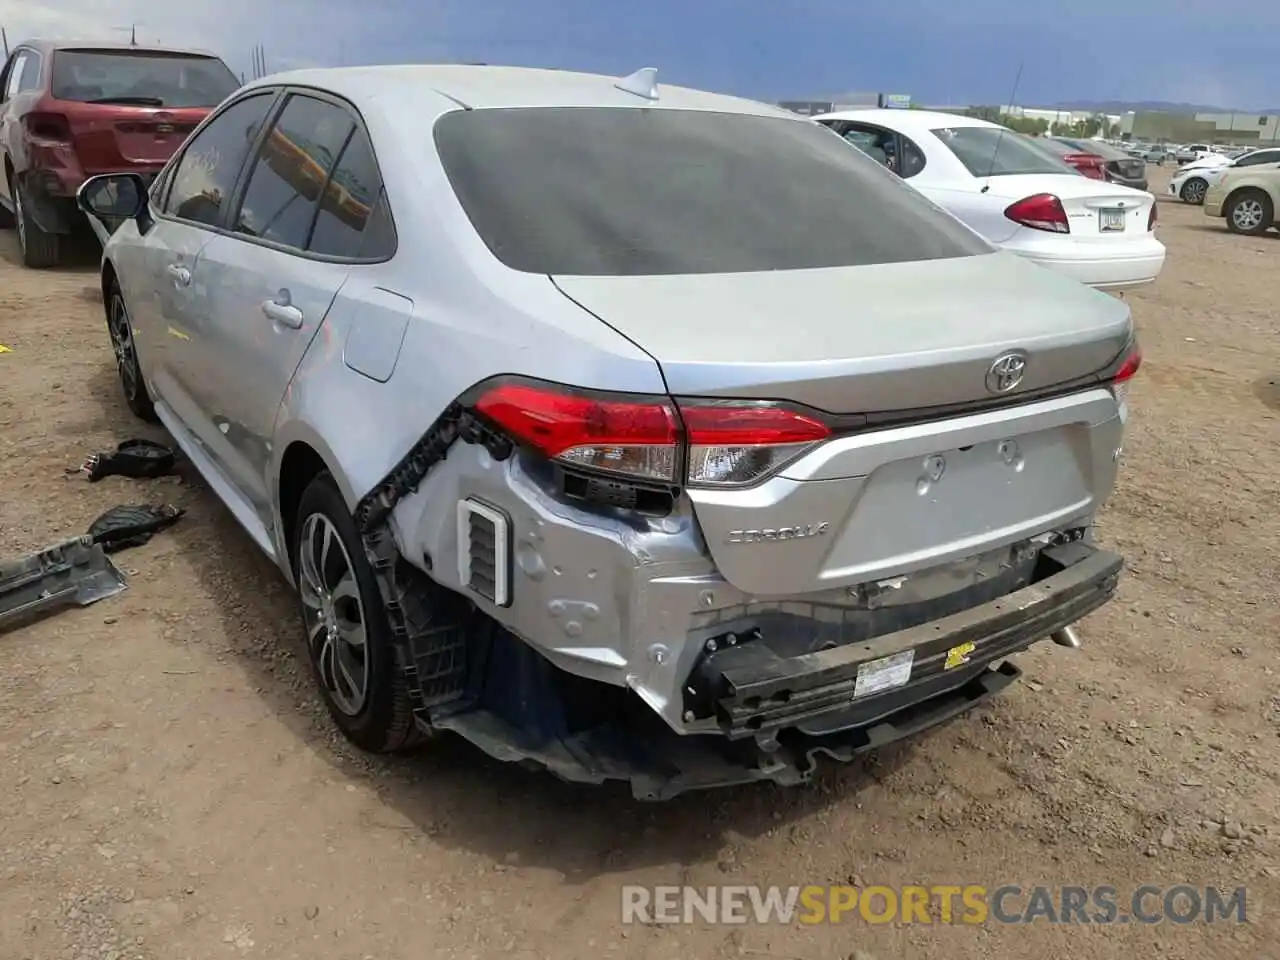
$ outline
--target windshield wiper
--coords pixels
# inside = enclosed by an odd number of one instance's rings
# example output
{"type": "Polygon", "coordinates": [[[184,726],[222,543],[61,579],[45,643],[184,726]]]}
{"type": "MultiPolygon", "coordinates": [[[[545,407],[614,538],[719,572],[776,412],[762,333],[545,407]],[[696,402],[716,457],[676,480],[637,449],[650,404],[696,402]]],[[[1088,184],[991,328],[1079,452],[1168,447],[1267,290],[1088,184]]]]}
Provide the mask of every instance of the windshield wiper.
{"type": "Polygon", "coordinates": [[[159,107],[164,106],[164,101],[159,97],[136,96],[116,96],[92,99],[85,102],[92,104],[111,104],[153,106],[159,107]]]}

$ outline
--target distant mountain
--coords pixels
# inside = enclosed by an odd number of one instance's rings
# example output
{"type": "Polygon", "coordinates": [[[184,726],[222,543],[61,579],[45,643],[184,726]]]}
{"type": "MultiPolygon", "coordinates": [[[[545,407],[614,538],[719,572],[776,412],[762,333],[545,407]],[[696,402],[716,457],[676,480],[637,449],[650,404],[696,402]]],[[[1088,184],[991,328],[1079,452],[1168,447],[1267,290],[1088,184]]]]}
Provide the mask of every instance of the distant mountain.
{"type": "MultiPolygon", "coordinates": [[[[1099,112],[1109,114],[1120,114],[1131,111],[1186,113],[1228,113],[1254,114],[1255,111],[1236,108],[1194,103],[1161,101],[1069,101],[1052,104],[1048,109],[1099,112]]],[[[1280,107],[1256,112],[1260,115],[1280,113],[1280,107]]]]}

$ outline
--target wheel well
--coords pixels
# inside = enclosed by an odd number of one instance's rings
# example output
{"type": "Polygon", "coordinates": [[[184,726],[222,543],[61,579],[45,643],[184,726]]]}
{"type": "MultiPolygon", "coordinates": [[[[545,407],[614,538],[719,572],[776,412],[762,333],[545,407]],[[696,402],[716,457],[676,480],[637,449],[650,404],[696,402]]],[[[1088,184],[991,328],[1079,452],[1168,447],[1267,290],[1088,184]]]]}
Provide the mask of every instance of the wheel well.
{"type": "Polygon", "coordinates": [[[1228,195],[1223,202],[1224,213],[1231,203],[1244,194],[1255,193],[1259,194],[1272,204],[1274,214],[1275,208],[1274,202],[1268,193],[1262,188],[1255,186],[1244,186],[1237,188],[1228,195]]]}
{"type": "Polygon", "coordinates": [[[279,484],[279,507],[285,545],[291,568],[295,559],[293,555],[297,512],[303,493],[315,477],[328,470],[328,466],[320,455],[305,442],[295,441],[289,445],[284,454],[281,464],[279,484]]]}

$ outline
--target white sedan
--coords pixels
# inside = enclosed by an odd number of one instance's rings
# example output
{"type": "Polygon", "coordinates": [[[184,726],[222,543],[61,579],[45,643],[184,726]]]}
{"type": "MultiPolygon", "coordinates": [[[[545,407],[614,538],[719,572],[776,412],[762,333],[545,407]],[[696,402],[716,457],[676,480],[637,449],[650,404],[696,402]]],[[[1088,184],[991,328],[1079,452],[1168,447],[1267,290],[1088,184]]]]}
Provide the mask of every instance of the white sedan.
{"type": "Polygon", "coordinates": [[[1146,285],[1157,279],[1165,260],[1165,247],[1154,235],[1157,213],[1153,194],[1085,177],[1027,137],[990,122],[970,117],[920,110],[871,109],[838,112],[814,118],[894,171],[911,185],[997,246],[1099,289],[1120,290],[1146,285]]]}
{"type": "Polygon", "coordinates": [[[1181,167],[1171,179],[1167,189],[1170,196],[1195,205],[1203,204],[1207,190],[1226,170],[1246,166],[1280,165],[1280,148],[1265,148],[1252,150],[1232,160],[1221,154],[1212,154],[1181,167]]]}

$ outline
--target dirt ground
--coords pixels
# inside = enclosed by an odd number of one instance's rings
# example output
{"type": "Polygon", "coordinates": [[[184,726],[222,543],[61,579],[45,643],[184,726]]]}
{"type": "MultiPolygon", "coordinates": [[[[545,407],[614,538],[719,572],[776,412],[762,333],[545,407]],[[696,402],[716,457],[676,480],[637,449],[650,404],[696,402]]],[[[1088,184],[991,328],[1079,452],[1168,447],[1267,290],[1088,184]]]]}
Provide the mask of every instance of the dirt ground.
{"type": "Polygon", "coordinates": [[[367,759],[338,741],[307,675],[291,597],[277,574],[196,478],[89,483],[63,474],[87,454],[139,434],[120,397],[96,288],[95,252],[53,273],[19,269],[12,233],[0,234],[0,367],[0,553],[15,554],[82,531],[99,511],[121,502],[173,501],[190,511],[179,525],[119,558],[132,583],[123,595],[0,636],[0,955],[1,960],[195,960],[228,957],[323,960],[520,957],[773,958],[788,960],[915,958],[1280,957],[1280,662],[1280,564],[1280,331],[1276,315],[1280,237],[1238,238],[1194,209],[1167,202],[1159,210],[1169,259],[1158,283],[1130,297],[1145,349],[1121,483],[1101,522],[1101,537],[1131,562],[1118,600],[1083,623],[1079,652],[1043,644],[1019,659],[1030,678],[987,708],[857,765],[829,770],[811,789],[758,788],[693,795],[662,806],[637,803],[619,790],[578,788],[486,760],[464,744],[443,743],[415,759],[367,759]],[[621,926],[621,884],[852,884],[1114,885],[1125,899],[1141,883],[1246,886],[1250,923],[1060,926],[869,925],[857,918],[836,926],[621,926]]]}

